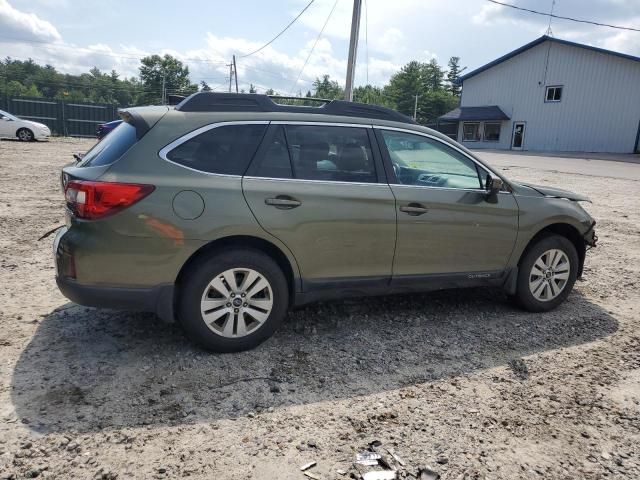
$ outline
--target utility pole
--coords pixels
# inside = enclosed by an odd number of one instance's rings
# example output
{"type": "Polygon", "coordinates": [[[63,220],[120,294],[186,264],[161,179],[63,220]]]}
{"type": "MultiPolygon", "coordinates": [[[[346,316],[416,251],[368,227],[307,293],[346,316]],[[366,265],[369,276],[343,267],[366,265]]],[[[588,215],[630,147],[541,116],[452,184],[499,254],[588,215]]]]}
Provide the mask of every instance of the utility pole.
{"type": "Polygon", "coordinates": [[[413,120],[416,121],[417,119],[417,110],[418,100],[418,96],[416,93],[415,98],[414,109],[413,120]]]}
{"type": "Polygon", "coordinates": [[[227,65],[230,69],[229,78],[229,93],[231,93],[232,89],[233,70],[233,62],[227,65]]]}
{"type": "Polygon", "coordinates": [[[162,82],[162,102],[161,100],[162,105],[165,105],[166,103],[166,94],[165,83],[166,77],[165,73],[163,73],[162,82]]]}
{"type": "Polygon", "coordinates": [[[345,93],[345,101],[353,101],[353,89],[354,77],[357,54],[357,48],[359,32],[361,7],[362,0],[354,0],[352,18],[350,40],[348,59],[345,93]]]}
{"type": "Polygon", "coordinates": [[[235,83],[236,93],[238,93],[238,79],[236,63],[236,57],[237,56],[233,55],[233,67],[235,79],[235,83]]]}

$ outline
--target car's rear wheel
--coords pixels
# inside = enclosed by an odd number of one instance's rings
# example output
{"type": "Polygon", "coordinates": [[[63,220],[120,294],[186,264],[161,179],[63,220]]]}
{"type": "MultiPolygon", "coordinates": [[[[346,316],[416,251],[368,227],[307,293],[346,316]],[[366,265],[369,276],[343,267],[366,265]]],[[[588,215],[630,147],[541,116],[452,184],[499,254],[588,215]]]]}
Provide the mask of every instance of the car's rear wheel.
{"type": "Polygon", "coordinates": [[[567,238],[557,235],[550,235],[542,238],[526,251],[519,267],[517,287],[515,299],[520,306],[527,310],[534,312],[541,312],[550,310],[556,307],[565,300],[570,293],[576,281],[579,263],[579,259],[575,246],[567,238]]]}
{"type": "Polygon", "coordinates": [[[207,349],[219,352],[229,352],[245,350],[255,347],[271,336],[279,326],[286,314],[289,302],[289,295],[286,278],[275,261],[260,251],[247,249],[243,250],[235,249],[222,251],[211,256],[195,260],[187,272],[180,288],[178,303],[178,319],[189,337],[207,349]]]}
{"type": "Polygon", "coordinates": [[[21,141],[29,142],[34,140],[34,135],[32,131],[30,129],[26,128],[22,128],[18,130],[17,134],[17,138],[21,141]]]}

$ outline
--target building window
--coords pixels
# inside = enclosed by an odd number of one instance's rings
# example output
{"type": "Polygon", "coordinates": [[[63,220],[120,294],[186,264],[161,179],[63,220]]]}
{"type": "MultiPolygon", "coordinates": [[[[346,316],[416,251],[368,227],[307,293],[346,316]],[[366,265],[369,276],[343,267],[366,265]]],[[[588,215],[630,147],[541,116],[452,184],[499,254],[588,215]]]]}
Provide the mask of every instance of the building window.
{"type": "Polygon", "coordinates": [[[491,142],[499,142],[500,138],[501,123],[484,123],[484,141],[491,142]]]}
{"type": "Polygon", "coordinates": [[[545,102],[560,102],[562,96],[563,86],[551,86],[547,87],[546,92],[545,102]]]}
{"type": "Polygon", "coordinates": [[[463,123],[463,141],[481,141],[480,132],[480,123],[463,123]]]}

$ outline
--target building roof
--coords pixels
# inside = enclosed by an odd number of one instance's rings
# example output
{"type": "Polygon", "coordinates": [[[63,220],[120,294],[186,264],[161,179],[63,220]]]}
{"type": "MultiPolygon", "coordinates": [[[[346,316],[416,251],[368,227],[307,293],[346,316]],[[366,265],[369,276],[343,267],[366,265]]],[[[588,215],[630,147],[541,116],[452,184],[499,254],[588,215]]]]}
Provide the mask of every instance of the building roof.
{"type": "Polygon", "coordinates": [[[491,106],[459,107],[439,117],[439,120],[444,121],[479,121],[502,120],[507,120],[511,118],[503,112],[498,106],[491,106]]]}
{"type": "Polygon", "coordinates": [[[636,57],[631,55],[604,49],[570,41],[543,35],[535,40],[505,55],[474,70],[469,73],[458,78],[456,82],[457,84],[461,84],[466,80],[509,59],[526,51],[546,41],[580,48],[605,54],[611,55],[629,60],[640,62],[640,57],[636,57]]]}

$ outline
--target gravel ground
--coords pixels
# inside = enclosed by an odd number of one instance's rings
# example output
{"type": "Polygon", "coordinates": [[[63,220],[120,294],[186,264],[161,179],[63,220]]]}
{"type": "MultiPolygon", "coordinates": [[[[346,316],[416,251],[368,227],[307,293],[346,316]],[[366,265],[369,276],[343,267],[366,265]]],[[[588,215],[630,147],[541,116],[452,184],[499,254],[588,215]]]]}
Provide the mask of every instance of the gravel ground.
{"type": "Polygon", "coordinates": [[[291,313],[281,331],[258,349],[238,354],[218,355],[204,353],[187,342],[177,327],[161,323],[153,315],[92,309],[69,304],[55,287],[50,238],[38,242],[37,238],[61,222],[63,203],[58,181],[60,167],[91,144],[89,140],[55,139],[47,143],[0,141],[0,478],[145,478],[304,479],[298,467],[312,460],[318,464],[309,470],[320,479],[346,478],[354,472],[353,457],[376,439],[403,458],[409,474],[428,464],[445,479],[569,479],[640,478],[640,335],[639,331],[640,215],[640,182],[633,180],[548,172],[534,168],[506,168],[511,178],[564,187],[591,196],[596,203],[588,208],[598,221],[599,247],[589,253],[584,278],[563,306],[547,314],[527,314],[512,307],[500,291],[478,289],[316,304],[291,313]]]}

